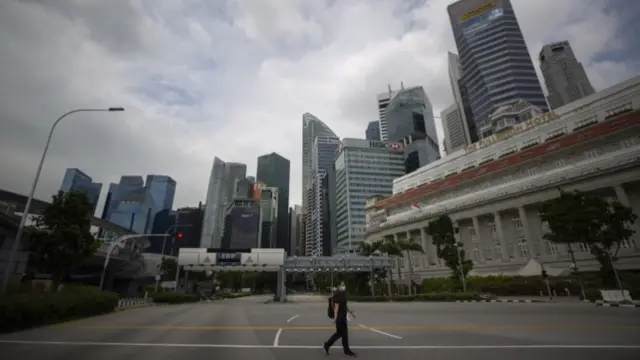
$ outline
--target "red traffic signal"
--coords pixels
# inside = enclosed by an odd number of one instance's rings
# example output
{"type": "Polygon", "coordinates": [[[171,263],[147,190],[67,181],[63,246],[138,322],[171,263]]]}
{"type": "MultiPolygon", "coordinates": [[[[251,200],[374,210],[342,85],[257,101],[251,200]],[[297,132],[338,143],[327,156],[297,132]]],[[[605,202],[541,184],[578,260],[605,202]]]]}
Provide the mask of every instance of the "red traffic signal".
{"type": "Polygon", "coordinates": [[[183,236],[184,235],[180,232],[179,232],[176,234],[177,238],[182,238],[183,236]]]}

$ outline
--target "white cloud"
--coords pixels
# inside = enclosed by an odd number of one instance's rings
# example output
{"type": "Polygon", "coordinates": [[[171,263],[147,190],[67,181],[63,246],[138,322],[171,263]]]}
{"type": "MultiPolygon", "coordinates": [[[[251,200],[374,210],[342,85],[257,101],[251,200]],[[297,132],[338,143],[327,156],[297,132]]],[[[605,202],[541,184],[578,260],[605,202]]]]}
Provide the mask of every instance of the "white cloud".
{"type": "MultiPolygon", "coordinates": [[[[446,11],[449,0],[431,0],[412,8],[410,1],[386,0],[326,0],[228,0],[224,1],[188,0],[164,2],[133,0],[129,2],[79,1],[55,2],[33,0],[0,2],[0,169],[0,188],[26,193],[51,123],[61,113],[76,107],[126,106],[125,114],[86,114],[67,119],[56,132],[37,193],[39,198],[46,198],[58,188],[66,167],[79,167],[99,182],[114,182],[123,174],[168,174],[178,181],[176,205],[192,205],[204,199],[213,156],[246,163],[250,174],[254,174],[257,156],[275,151],[292,161],[290,204],[301,203],[301,114],[309,111],[322,119],[342,137],[363,137],[368,122],[377,118],[375,95],[386,90],[387,84],[424,85],[437,114],[452,101],[446,69],[446,51],[456,51],[446,11]]],[[[585,66],[595,87],[601,88],[639,73],[638,59],[615,60],[601,56],[630,46],[618,34],[624,9],[604,10],[611,2],[603,0],[512,0],[533,58],[543,43],[568,39],[585,66]]]]}

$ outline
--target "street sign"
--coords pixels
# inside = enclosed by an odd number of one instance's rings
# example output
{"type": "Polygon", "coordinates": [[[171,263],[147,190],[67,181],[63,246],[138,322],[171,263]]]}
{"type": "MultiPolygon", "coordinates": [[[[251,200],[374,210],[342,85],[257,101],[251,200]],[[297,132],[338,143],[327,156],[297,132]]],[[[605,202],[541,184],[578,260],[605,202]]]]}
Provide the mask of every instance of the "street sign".
{"type": "Polygon", "coordinates": [[[243,262],[245,265],[254,264],[254,262],[251,256],[252,255],[249,255],[245,258],[247,259],[243,262]]]}
{"type": "Polygon", "coordinates": [[[211,263],[211,260],[209,256],[206,256],[203,261],[203,263],[207,264],[211,263]]]}

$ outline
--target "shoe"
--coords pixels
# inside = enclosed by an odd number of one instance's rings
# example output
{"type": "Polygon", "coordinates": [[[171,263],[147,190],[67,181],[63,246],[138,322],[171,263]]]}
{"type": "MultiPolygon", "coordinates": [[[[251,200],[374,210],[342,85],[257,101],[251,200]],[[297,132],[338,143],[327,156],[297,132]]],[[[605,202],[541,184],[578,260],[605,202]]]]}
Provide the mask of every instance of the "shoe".
{"type": "Polygon", "coordinates": [[[329,355],[329,348],[325,342],[323,345],[323,348],[327,356],[329,355]]]}
{"type": "Polygon", "coordinates": [[[344,354],[347,355],[347,356],[355,358],[359,356],[356,353],[352,352],[344,354]]]}

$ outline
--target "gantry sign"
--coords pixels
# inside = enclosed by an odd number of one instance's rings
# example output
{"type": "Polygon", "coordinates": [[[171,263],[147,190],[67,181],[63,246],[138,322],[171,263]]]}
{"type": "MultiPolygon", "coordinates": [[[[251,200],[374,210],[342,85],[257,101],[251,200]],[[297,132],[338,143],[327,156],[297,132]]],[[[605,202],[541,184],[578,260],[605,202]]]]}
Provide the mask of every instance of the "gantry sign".
{"type": "Polygon", "coordinates": [[[390,258],[386,256],[357,256],[353,255],[345,256],[323,257],[324,256],[287,257],[284,249],[236,249],[194,248],[181,248],[178,257],[178,265],[189,271],[230,271],[245,272],[249,271],[272,272],[282,271],[291,272],[367,272],[373,269],[387,268],[391,266],[390,258]]]}
{"type": "MultiPolygon", "coordinates": [[[[283,302],[286,298],[285,272],[308,272],[314,274],[318,272],[372,272],[376,269],[383,268],[387,269],[392,265],[388,256],[373,256],[369,257],[359,256],[331,257],[287,257],[284,249],[241,249],[181,248],[178,257],[178,265],[183,267],[187,271],[228,271],[245,272],[250,271],[277,272],[277,287],[275,299],[283,302]]],[[[178,268],[177,280],[181,269],[178,268]]]]}

